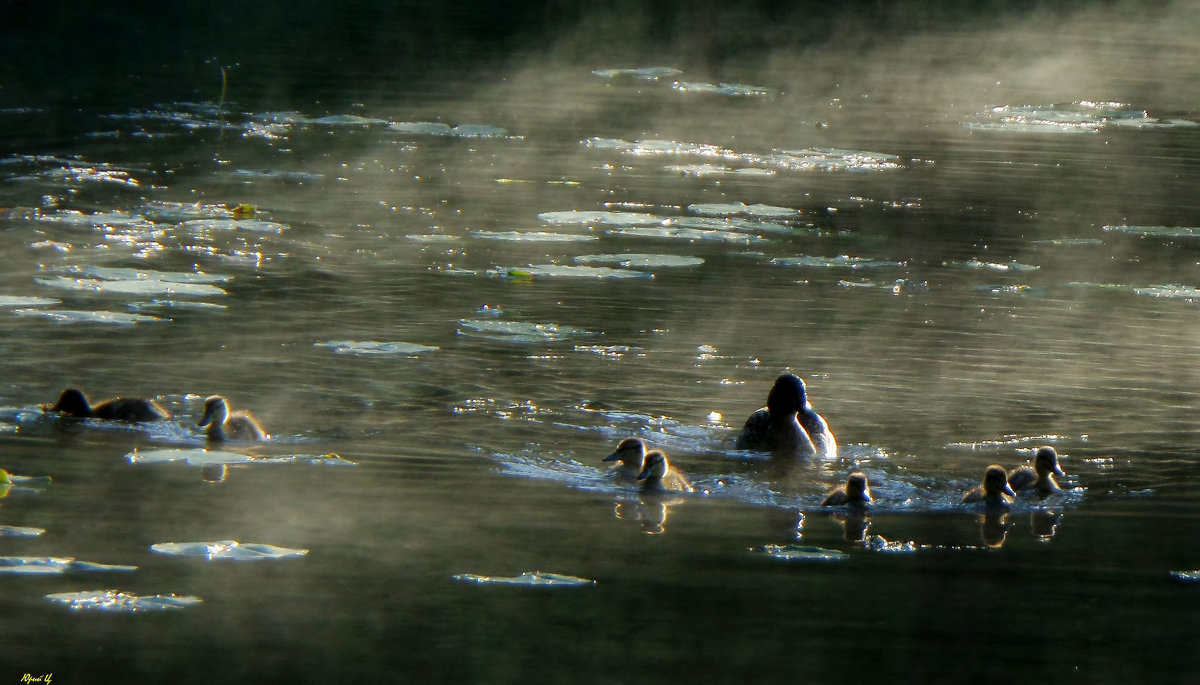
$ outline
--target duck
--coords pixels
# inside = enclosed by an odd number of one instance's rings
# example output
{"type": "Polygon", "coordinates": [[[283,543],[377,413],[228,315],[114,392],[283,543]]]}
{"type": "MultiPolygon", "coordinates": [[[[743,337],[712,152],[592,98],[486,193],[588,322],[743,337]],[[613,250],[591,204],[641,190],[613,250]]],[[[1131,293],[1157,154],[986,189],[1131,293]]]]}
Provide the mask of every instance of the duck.
{"type": "Polygon", "coordinates": [[[1057,452],[1051,446],[1043,446],[1036,451],[1033,466],[1023,465],[1016,468],[1009,473],[1007,479],[1009,485],[1013,491],[1020,491],[1026,489],[1033,488],[1042,493],[1053,493],[1060,492],[1061,488],[1053,476],[1066,476],[1059,464],[1057,452]]]}
{"type": "Polygon", "coordinates": [[[239,441],[260,441],[269,439],[269,435],[255,417],[249,411],[239,411],[231,412],[227,399],[219,395],[212,395],[205,399],[203,416],[197,425],[201,427],[207,427],[206,434],[209,442],[239,441]]]}
{"type": "Polygon", "coordinates": [[[788,373],[778,377],[768,394],[766,406],[756,411],[748,418],[735,441],[735,449],[762,451],[805,457],[836,458],[838,451],[836,439],[824,418],[814,410],[807,398],[805,382],[798,376],[788,373]]]}
{"type": "Polygon", "coordinates": [[[831,490],[823,501],[821,506],[840,506],[844,505],[863,506],[873,503],[866,474],[859,472],[854,472],[848,475],[846,483],[831,490]]]}
{"type": "Polygon", "coordinates": [[[981,484],[966,492],[961,500],[963,504],[983,502],[989,507],[1001,507],[1006,508],[1014,502],[1015,493],[1008,483],[1007,473],[1002,466],[995,464],[988,466],[981,484]]]}
{"type": "Polygon", "coordinates": [[[631,483],[636,482],[643,469],[646,453],[645,443],[641,438],[632,437],[621,440],[614,452],[604,457],[601,461],[608,462],[615,461],[620,462],[609,471],[618,480],[631,483]]]}
{"type": "Polygon", "coordinates": [[[674,492],[694,492],[694,488],[683,474],[671,469],[667,456],[662,450],[653,450],[645,454],[644,466],[636,479],[642,482],[641,493],[652,494],[674,492]]]}
{"type": "Polygon", "coordinates": [[[54,412],[73,417],[123,421],[136,423],[142,422],[166,420],[171,418],[171,414],[153,399],[119,397],[108,399],[93,405],[82,390],[71,387],[63,390],[54,405],[43,405],[43,411],[54,412]]]}

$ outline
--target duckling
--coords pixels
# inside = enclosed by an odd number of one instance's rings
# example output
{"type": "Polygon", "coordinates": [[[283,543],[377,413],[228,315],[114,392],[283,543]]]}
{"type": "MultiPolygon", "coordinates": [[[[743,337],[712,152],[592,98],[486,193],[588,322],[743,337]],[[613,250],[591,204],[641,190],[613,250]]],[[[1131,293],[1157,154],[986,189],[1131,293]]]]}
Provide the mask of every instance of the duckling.
{"type": "Polygon", "coordinates": [[[632,483],[637,481],[639,475],[642,471],[646,454],[646,448],[643,440],[635,437],[622,440],[618,445],[615,451],[601,460],[605,462],[616,461],[620,462],[610,471],[618,480],[632,483]]]}
{"type": "Polygon", "coordinates": [[[735,442],[735,448],[795,455],[803,457],[814,456],[825,458],[837,458],[836,440],[825,419],[813,409],[807,398],[804,380],[793,374],[784,374],[777,378],[767,398],[767,406],[757,411],[748,418],[735,442]]]}
{"type": "Polygon", "coordinates": [[[197,425],[201,427],[207,426],[206,436],[210,442],[219,442],[232,440],[241,441],[257,441],[265,440],[270,437],[255,417],[249,411],[237,411],[231,413],[226,399],[218,395],[212,395],[205,399],[203,416],[197,425]]]}
{"type": "Polygon", "coordinates": [[[854,472],[849,475],[845,484],[837,487],[830,491],[821,506],[840,506],[844,505],[865,506],[873,502],[869,487],[867,476],[861,472],[854,472]]]}
{"type": "Polygon", "coordinates": [[[693,488],[684,475],[671,469],[666,454],[660,450],[654,450],[646,453],[643,470],[637,475],[637,480],[642,481],[641,492],[646,493],[687,492],[695,492],[693,488]]]}
{"type": "Polygon", "coordinates": [[[133,422],[156,421],[170,419],[172,415],[153,399],[117,397],[92,405],[83,391],[76,388],[67,388],[62,391],[55,405],[42,405],[45,412],[55,412],[78,418],[92,418],[133,422]]]}
{"type": "Polygon", "coordinates": [[[1066,476],[1058,462],[1058,456],[1053,447],[1045,446],[1038,449],[1035,455],[1033,468],[1025,464],[1008,473],[1008,483],[1013,491],[1019,491],[1032,487],[1043,493],[1053,493],[1060,492],[1061,488],[1057,483],[1054,476],[1066,476]]]}
{"type": "Polygon", "coordinates": [[[980,485],[976,486],[963,495],[962,503],[969,503],[984,502],[990,507],[1008,507],[1014,501],[1015,493],[1009,485],[1006,472],[1002,466],[994,464],[988,467],[983,480],[980,485]]]}

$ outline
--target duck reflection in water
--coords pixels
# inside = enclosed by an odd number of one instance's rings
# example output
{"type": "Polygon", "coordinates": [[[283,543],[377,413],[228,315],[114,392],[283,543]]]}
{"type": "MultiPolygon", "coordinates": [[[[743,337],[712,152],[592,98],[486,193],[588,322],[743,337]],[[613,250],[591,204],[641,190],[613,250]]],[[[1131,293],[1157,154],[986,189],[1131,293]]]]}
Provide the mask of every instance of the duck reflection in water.
{"type": "Polygon", "coordinates": [[[1008,513],[1002,510],[989,508],[985,513],[978,516],[980,527],[981,540],[986,547],[993,548],[1002,547],[1006,540],[1008,530],[1010,526],[1008,513]]]}
{"type": "Polygon", "coordinates": [[[759,409],[748,418],[735,441],[735,449],[771,452],[774,456],[806,458],[814,456],[827,459],[836,458],[838,452],[835,438],[824,418],[814,410],[808,400],[804,381],[793,374],[783,374],[777,378],[767,397],[766,407],[759,409]]]}
{"type": "Polygon", "coordinates": [[[1062,519],[1062,514],[1058,512],[1039,510],[1031,513],[1030,522],[1031,531],[1040,541],[1047,542],[1056,535],[1057,529],[1062,519]]]}
{"type": "Polygon", "coordinates": [[[1059,464],[1058,456],[1053,447],[1045,446],[1038,449],[1035,455],[1033,466],[1023,465],[1016,468],[1008,474],[1008,483],[1012,490],[1016,492],[1028,489],[1033,489],[1044,495],[1054,493],[1061,492],[1061,488],[1055,480],[1055,476],[1066,476],[1059,464]]]}
{"type": "Polygon", "coordinates": [[[171,414],[153,399],[117,397],[92,405],[82,390],[75,388],[67,388],[62,391],[55,405],[43,405],[43,411],[79,418],[91,418],[132,422],[143,422],[171,419],[171,414]]]}
{"type": "Polygon", "coordinates": [[[683,497],[674,497],[660,493],[640,496],[636,502],[628,501],[620,501],[615,504],[614,513],[617,519],[639,521],[644,533],[654,535],[665,533],[666,529],[665,525],[670,511],[670,507],[683,501],[683,497]]]}
{"type": "Polygon", "coordinates": [[[621,441],[614,452],[604,457],[601,461],[608,462],[617,461],[618,463],[609,470],[609,474],[619,482],[628,483],[636,483],[639,475],[643,470],[646,453],[645,442],[639,438],[633,437],[621,441]]]}
{"type": "Polygon", "coordinates": [[[207,427],[206,434],[209,442],[241,441],[260,441],[269,439],[269,436],[255,417],[248,411],[231,412],[227,400],[218,394],[206,398],[202,417],[197,425],[201,427],[207,427]]]}
{"type": "Polygon", "coordinates": [[[965,493],[961,501],[965,504],[978,503],[982,502],[990,509],[1006,509],[1013,504],[1015,493],[1009,485],[1007,474],[1002,466],[994,464],[988,467],[982,482],[965,493]]]}

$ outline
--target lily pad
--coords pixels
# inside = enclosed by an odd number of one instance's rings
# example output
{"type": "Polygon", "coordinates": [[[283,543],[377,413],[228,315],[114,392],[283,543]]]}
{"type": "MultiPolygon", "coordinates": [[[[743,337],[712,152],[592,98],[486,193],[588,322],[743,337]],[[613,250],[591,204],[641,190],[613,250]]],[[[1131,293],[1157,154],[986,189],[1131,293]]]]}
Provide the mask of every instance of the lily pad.
{"type": "Polygon", "coordinates": [[[595,585],[597,581],[580,577],[561,574],[537,571],[524,572],[517,576],[509,577],[480,575],[471,573],[456,574],[451,577],[457,581],[477,584],[498,585],[543,586],[575,587],[595,585]]]}
{"type": "Polygon", "coordinates": [[[773,558],[785,561],[842,561],[848,559],[850,555],[843,552],[813,546],[791,545],[766,545],[761,548],[762,552],[773,558]]]}
{"type": "Polygon", "coordinates": [[[94,590],[89,591],[57,593],[45,595],[47,599],[64,605],[73,610],[88,610],[119,613],[130,613],[146,611],[178,610],[201,603],[203,599],[193,596],[161,595],[143,596],[116,590],[94,590]]]}
{"type": "Polygon", "coordinates": [[[334,341],[316,342],[314,346],[328,348],[339,354],[366,355],[394,355],[415,356],[419,354],[438,350],[438,346],[431,346],[402,342],[389,342],[340,340],[334,341]]]}
{"type": "Polygon", "coordinates": [[[262,543],[242,543],[235,540],[225,540],[213,542],[188,542],[184,543],[170,542],[152,544],[149,550],[161,554],[182,557],[200,557],[209,560],[262,560],[300,557],[309,554],[307,549],[286,548],[262,543]]]}
{"type": "Polygon", "coordinates": [[[138,567],[129,565],[109,565],[92,562],[80,561],[70,558],[48,557],[0,557],[0,574],[37,575],[59,575],[69,572],[102,572],[106,571],[125,572],[136,571],[138,567]]]}
{"type": "Polygon", "coordinates": [[[628,268],[690,267],[704,264],[704,259],[697,257],[663,254],[622,253],[618,254],[598,254],[582,255],[575,257],[575,261],[582,264],[599,264],[612,263],[628,268]]]}

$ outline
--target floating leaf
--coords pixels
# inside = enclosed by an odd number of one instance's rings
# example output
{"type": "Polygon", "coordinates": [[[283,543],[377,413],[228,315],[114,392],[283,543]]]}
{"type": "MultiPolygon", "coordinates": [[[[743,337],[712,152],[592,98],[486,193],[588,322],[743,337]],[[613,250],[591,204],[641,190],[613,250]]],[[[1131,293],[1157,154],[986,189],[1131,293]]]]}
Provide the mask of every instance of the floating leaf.
{"type": "Polygon", "coordinates": [[[772,558],[787,561],[842,561],[849,558],[849,554],[835,550],[831,550],[813,546],[789,545],[766,545],[760,550],[772,558]]]}
{"type": "Polygon", "coordinates": [[[355,341],[348,340],[317,342],[314,346],[328,348],[339,354],[368,355],[398,355],[415,356],[421,353],[439,350],[438,346],[431,346],[402,342],[355,341]]]}
{"type": "Polygon", "coordinates": [[[623,253],[619,254],[598,254],[582,255],[575,257],[575,261],[582,264],[595,264],[612,263],[628,268],[692,267],[704,264],[704,260],[698,257],[661,254],[623,253]]]}
{"type": "Polygon", "coordinates": [[[138,566],[120,565],[109,565],[83,561],[78,561],[72,558],[46,557],[0,557],[0,574],[39,575],[59,575],[69,572],[102,572],[106,571],[123,572],[137,571],[138,566]]]}
{"type": "Polygon", "coordinates": [[[151,551],[169,556],[192,557],[200,557],[209,560],[258,560],[292,558],[307,555],[309,550],[280,547],[268,544],[256,543],[242,543],[235,540],[225,540],[213,542],[193,542],[179,543],[175,542],[157,543],[150,546],[151,551]]]}
{"type": "Polygon", "coordinates": [[[532,572],[524,572],[518,576],[509,577],[489,576],[469,573],[452,575],[452,578],[457,581],[479,584],[536,586],[557,586],[574,587],[596,585],[596,580],[561,574],[536,571],[532,572]]]}
{"type": "Polygon", "coordinates": [[[89,591],[58,593],[46,595],[47,599],[64,605],[73,610],[90,610],[120,613],[130,613],[142,611],[175,610],[193,606],[202,602],[200,598],[193,596],[161,595],[141,596],[116,590],[95,590],[89,591]]]}

